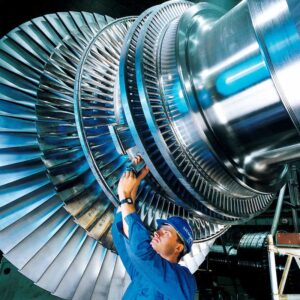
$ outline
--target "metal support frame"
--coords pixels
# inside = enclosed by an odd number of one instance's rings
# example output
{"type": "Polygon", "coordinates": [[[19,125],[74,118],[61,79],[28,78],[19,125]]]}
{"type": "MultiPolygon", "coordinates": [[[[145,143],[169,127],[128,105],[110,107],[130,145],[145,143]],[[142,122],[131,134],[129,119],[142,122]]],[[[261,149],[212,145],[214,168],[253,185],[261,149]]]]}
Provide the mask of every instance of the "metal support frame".
{"type": "Polygon", "coordinates": [[[276,269],[275,252],[273,251],[274,245],[273,241],[273,237],[272,235],[268,235],[268,252],[269,270],[270,274],[271,288],[273,299],[274,300],[279,300],[278,285],[276,269]]]}
{"type": "Polygon", "coordinates": [[[286,188],[286,184],[281,188],[277,202],[275,213],[271,229],[271,235],[274,236],[277,230],[280,216],[282,208],[283,201],[286,188]]]}
{"type": "Polygon", "coordinates": [[[288,183],[290,199],[291,207],[292,211],[292,215],[294,227],[295,232],[299,232],[298,217],[297,212],[297,208],[300,204],[299,193],[299,184],[297,178],[297,169],[295,165],[291,165],[289,169],[288,176],[288,183]]]}
{"type": "Polygon", "coordinates": [[[300,261],[299,263],[300,253],[300,248],[290,248],[278,247],[274,245],[273,237],[270,233],[268,236],[268,251],[269,267],[271,284],[272,296],[272,300],[291,299],[300,299],[300,294],[283,294],[284,289],[291,264],[293,257],[300,268],[300,261]],[[283,274],[278,287],[278,283],[277,279],[276,268],[275,254],[287,255],[288,256],[283,273],[283,274]]]}
{"type": "Polygon", "coordinates": [[[288,255],[288,256],[285,266],[284,270],[279,286],[279,291],[278,289],[279,295],[283,294],[283,292],[285,285],[289,270],[290,270],[290,268],[293,257],[292,255],[288,255]]]}
{"type": "MultiPolygon", "coordinates": [[[[268,236],[268,255],[270,278],[272,294],[272,300],[291,299],[300,299],[300,294],[283,294],[285,285],[293,258],[294,258],[299,268],[300,268],[300,247],[296,247],[288,248],[279,246],[275,246],[273,238],[276,233],[282,209],[283,201],[286,188],[285,184],[281,189],[279,195],[270,234],[268,236]],[[287,260],[284,269],[283,274],[278,287],[278,283],[276,270],[276,266],[275,253],[283,255],[287,255],[287,260]]],[[[287,186],[288,184],[290,198],[290,202],[292,209],[292,213],[294,228],[294,232],[299,232],[297,211],[296,209],[300,202],[298,189],[299,187],[296,170],[297,172],[296,166],[293,165],[289,167],[287,186]]]]}

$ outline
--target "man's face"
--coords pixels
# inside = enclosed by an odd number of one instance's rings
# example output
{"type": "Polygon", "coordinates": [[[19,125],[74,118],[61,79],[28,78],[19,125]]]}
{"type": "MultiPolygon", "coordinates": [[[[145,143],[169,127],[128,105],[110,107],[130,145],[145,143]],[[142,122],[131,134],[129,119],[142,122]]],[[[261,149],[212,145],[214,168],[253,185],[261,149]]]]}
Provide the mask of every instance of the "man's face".
{"type": "Polygon", "coordinates": [[[171,226],[167,224],[163,224],[154,234],[150,244],[155,251],[163,257],[167,257],[173,255],[174,253],[178,254],[182,251],[183,247],[183,246],[178,240],[178,236],[176,230],[171,226]]]}

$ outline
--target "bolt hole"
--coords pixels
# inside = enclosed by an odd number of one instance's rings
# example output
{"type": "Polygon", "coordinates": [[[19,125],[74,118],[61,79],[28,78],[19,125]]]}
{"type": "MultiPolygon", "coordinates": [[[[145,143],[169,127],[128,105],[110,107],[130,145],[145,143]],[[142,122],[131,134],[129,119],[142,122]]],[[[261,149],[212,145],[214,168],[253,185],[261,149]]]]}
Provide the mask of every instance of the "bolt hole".
{"type": "Polygon", "coordinates": [[[11,269],[9,268],[5,268],[4,270],[4,274],[7,275],[10,273],[11,269]]]}

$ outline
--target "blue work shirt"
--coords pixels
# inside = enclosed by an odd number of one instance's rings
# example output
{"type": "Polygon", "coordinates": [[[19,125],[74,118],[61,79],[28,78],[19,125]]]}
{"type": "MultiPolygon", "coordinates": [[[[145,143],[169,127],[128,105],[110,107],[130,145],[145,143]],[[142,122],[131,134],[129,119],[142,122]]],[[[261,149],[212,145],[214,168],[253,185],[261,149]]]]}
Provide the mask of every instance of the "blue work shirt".
{"type": "Polygon", "coordinates": [[[151,240],[150,235],[137,213],[133,213],[126,216],[125,220],[129,228],[129,239],[124,235],[122,221],[122,215],[120,211],[115,216],[114,222],[112,228],[112,233],[115,246],[122,261],[132,281],[128,287],[123,297],[124,300],[144,299],[177,300],[193,300],[196,292],[196,283],[194,277],[187,268],[176,263],[172,263],[165,259],[155,252],[150,244],[151,240]]]}

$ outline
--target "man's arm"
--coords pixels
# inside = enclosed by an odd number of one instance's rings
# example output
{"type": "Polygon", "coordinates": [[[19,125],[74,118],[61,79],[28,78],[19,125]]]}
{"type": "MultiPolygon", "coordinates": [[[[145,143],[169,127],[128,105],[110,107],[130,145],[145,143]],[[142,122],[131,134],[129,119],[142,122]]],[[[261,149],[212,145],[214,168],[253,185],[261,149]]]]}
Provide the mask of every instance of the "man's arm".
{"type": "MultiPolygon", "coordinates": [[[[141,181],[149,173],[149,169],[146,165],[140,172],[137,177],[133,171],[126,171],[122,176],[119,182],[118,189],[118,195],[120,201],[126,198],[131,198],[133,202],[132,204],[126,204],[128,203],[122,204],[117,211],[121,211],[122,215],[123,223],[123,230],[125,235],[129,238],[128,226],[124,219],[129,215],[136,212],[135,204],[137,191],[141,181]]],[[[138,156],[133,160],[133,164],[138,164],[142,160],[141,156],[138,156]]]]}
{"type": "Polygon", "coordinates": [[[130,257],[128,255],[128,251],[125,244],[125,240],[126,238],[123,233],[122,215],[120,211],[115,211],[114,217],[114,221],[112,225],[112,233],[114,244],[121,259],[123,263],[125,268],[129,275],[131,279],[138,273],[135,268],[131,261],[130,257]]]}
{"type": "MultiPolygon", "coordinates": [[[[125,172],[121,178],[119,183],[118,188],[119,199],[130,198],[133,200],[134,205],[124,204],[122,206],[119,206],[115,212],[114,221],[112,226],[112,230],[113,240],[116,248],[120,256],[125,267],[131,278],[138,273],[134,267],[131,262],[131,258],[129,257],[127,247],[126,249],[125,241],[128,237],[128,225],[124,220],[126,216],[134,212],[135,212],[135,204],[137,191],[141,180],[146,176],[149,171],[147,167],[144,167],[137,178],[134,174],[130,174],[133,172],[125,172]]],[[[141,160],[141,157],[138,157],[132,162],[136,164],[141,160]]]]}
{"type": "Polygon", "coordinates": [[[131,198],[134,202],[131,204],[126,203],[121,205],[118,209],[120,210],[122,214],[123,224],[123,231],[127,238],[129,237],[128,226],[126,222],[125,221],[126,216],[136,211],[135,207],[136,195],[136,191],[135,194],[133,192],[139,184],[135,175],[132,171],[126,171],[122,176],[119,183],[118,187],[118,191],[119,199],[120,201],[126,198],[131,198]]]}

